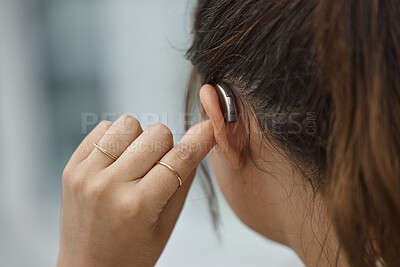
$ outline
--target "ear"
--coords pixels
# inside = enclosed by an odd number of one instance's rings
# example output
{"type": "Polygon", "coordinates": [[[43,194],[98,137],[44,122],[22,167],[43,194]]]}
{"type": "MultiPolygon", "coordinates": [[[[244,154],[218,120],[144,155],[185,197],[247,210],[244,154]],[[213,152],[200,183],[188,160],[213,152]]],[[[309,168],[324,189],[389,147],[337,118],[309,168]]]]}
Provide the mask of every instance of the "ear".
{"type": "Polygon", "coordinates": [[[233,168],[240,168],[244,162],[241,162],[240,154],[235,146],[233,146],[234,142],[233,143],[234,138],[241,138],[234,135],[236,131],[229,131],[229,135],[227,130],[234,125],[225,123],[221,106],[220,100],[218,94],[216,90],[213,85],[208,84],[204,84],[200,90],[200,100],[206,113],[210,120],[213,126],[214,130],[214,134],[216,142],[222,152],[233,168]]]}

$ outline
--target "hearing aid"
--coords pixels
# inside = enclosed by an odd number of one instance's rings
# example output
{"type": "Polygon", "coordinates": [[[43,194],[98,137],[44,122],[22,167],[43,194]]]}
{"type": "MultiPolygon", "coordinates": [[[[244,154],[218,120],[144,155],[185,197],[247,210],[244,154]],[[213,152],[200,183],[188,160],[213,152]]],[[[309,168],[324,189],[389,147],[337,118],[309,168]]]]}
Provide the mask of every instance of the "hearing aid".
{"type": "Polygon", "coordinates": [[[225,122],[226,123],[233,123],[237,122],[237,111],[234,96],[230,88],[226,84],[220,83],[210,83],[213,84],[216,89],[217,93],[218,93],[225,122]]]}

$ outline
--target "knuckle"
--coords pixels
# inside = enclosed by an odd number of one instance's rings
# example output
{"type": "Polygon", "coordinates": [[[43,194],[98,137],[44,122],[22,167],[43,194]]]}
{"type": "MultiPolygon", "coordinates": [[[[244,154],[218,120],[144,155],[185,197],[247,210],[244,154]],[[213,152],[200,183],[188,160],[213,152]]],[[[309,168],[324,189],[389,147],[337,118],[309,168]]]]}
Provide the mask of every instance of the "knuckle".
{"type": "Polygon", "coordinates": [[[137,133],[141,131],[141,126],[139,121],[134,117],[128,114],[123,114],[118,120],[119,128],[126,134],[132,134],[137,133]]]}
{"type": "Polygon", "coordinates": [[[97,127],[102,128],[108,129],[112,124],[112,122],[106,120],[102,120],[98,125],[97,127]]]}
{"type": "Polygon", "coordinates": [[[122,120],[123,121],[133,119],[135,118],[129,114],[126,113],[126,114],[121,115],[118,120],[122,120]]]}
{"type": "Polygon", "coordinates": [[[176,158],[184,163],[191,163],[194,161],[194,157],[189,146],[185,144],[178,144],[176,147],[176,158]]]}
{"type": "Polygon", "coordinates": [[[120,198],[117,209],[121,215],[129,220],[135,219],[141,217],[145,209],[145,205],[141,199],[142,198],[137,195],[134,196],[136,197],[130,197],[120,198]]]}
{"type": "Polygon", "coordinates": [[[166,143],[170,145],[173,144],[173,134],[169,128],[164,124],[160,123],[159,123],[154,126],[159,137],[166,143]]]}
{"type": "Polygon", "coordinates": [[[88,182],[84,188],[86,198],[92,202],[94,204],[98,203],[105,199],[107,195],[109,186],[109,183],[107,179],[97,178],[99,179],[93,179],[89,182],[88,182]]]}
{"type": "Polygon", "coordinates": [[[113,152],[118,151],[122,149],[121,146],[125,145],[124,141],[122,140],[120,135],[114,131],[109,131],[103,136],[107,136],[100,142],[100,146],[101,146],[108,150],[113,152]]]}

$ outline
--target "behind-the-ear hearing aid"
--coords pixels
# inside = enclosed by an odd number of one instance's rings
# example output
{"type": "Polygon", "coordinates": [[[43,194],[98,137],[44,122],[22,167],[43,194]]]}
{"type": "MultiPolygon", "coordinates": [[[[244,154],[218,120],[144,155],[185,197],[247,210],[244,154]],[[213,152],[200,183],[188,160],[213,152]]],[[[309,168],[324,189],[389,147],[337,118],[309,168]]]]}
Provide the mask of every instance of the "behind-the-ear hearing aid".
{"type": "Polygon", "coordinates": [[[237,122],[237,111],[234,96],[232,93],[231,89],[226,84],[222,83],[212,83],[210,84],[214,85],[219,96],[222,109],[225,122],[226,123],[233,123],[237,122]]]}

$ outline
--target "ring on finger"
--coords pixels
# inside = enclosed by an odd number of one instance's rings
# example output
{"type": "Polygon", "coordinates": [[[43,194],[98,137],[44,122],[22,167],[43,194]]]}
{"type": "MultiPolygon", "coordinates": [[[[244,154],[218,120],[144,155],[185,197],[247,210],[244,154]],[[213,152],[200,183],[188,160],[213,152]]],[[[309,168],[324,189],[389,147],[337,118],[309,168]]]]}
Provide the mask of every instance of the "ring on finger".
{"type": "Polygon", "coordinates": [[[119,157],[113,154],[107,150],[101,147],[95,143],[94,144],[95,147],[106,155],[114,160],[117,160],[119,157]]]}
{"type": "Polygon", "coordinates": [[[159,164],[164,166],[170,170],[170,171],[174,173],[179,182],[179,187],[183,186],[182,185],[182,180],[180,176],[179,175],[176,170],[166,163],[161,161],[157,161],[156,164],[159,164]]]}

